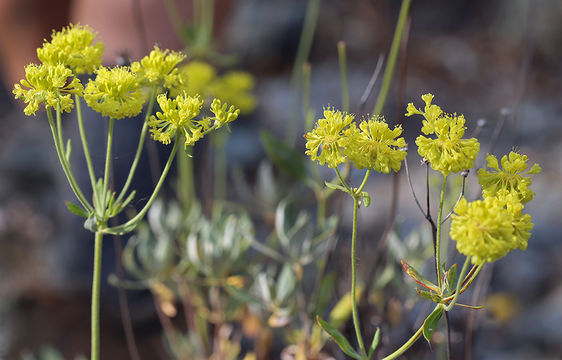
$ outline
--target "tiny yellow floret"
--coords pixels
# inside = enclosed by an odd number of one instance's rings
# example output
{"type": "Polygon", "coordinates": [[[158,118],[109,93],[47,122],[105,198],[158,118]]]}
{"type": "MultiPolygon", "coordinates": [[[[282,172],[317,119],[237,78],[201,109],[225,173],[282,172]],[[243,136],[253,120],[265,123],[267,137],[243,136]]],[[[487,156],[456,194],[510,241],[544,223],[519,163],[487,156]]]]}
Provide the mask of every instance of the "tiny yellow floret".
{"type": "Polygon", "coordinates": [[[92,73],[101,66],[104,47],[103,42],[94,42],[96,34],[90,27],[77,24],[75,25],[71,24],[58,32],[54,31],[50,41],[45,41],[42,47],[37,49],[37,55],[40,61],[46,64],[54,65],[59,63],[71,69],[75,74],[92,73]]]}
{"type": "Polygon", "coordinates": [[[27,115],[34,115],[39,108],[39,104],[43,103],[47,109],[50,107],[56,109],[58,105],[61,111],[66,112],[70,112],[74,103],[71,94],[82,95],[83,87],[78,78],[73,75],[72,71],[61,64],[53,65],[37,64],[31,64],[26,66],[25,71],[25,79],[22,79],[19,84],[14,85],[13,93],[16,99],[22,99],[27,105],[23,112],[27,115]]]}
{"type": "Polygon", "coordinates": [[[142,110],[143,105],[145,101],[141,86],[136,76],[132,73],[128,67],[118,67],[110,68],[102,67],[97,70],[95,79],[89,81],[84,92],[84,98],[89,106],[97,112],[114,119],[137,116],[142,110]]]}

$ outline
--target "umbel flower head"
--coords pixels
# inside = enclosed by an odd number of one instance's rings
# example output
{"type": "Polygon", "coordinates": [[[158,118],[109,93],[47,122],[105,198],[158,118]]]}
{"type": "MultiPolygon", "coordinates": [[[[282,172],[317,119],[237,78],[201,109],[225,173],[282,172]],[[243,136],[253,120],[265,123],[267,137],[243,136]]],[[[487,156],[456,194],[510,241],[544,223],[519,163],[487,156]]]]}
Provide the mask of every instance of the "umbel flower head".
{"type": "Polygon", "coordinates": [[[131,70],[139,76],[142,84],[149,86],[158,86],[162,85],[168,89],[173,87],[179,85],[181,79],[176,66],[185,59],[185,55],[178,52],[166,50],[160,50],[156,45],[153,50],[139,62],[133,62],[131,65],[131,70]]]}
{"type": "Polygon", "coordinates": [[[402,149],[406,144],[403,137],[399,137],[402,133],[402,127],[396,126],[393,130],[389,129],[388,124],[381,118],[376,116],[367,121],[362,121],[359,125],[359,130],[353,122],[345,132],[345,139],[343,142],[344,153],[347,157],[354,165],[357,169],[370,168],[381,173],[389,173],[391,170],[396,171],[400,170],[401,164],[406,155],[406,151],[402,149]]]}
{"type": "Polygon", "coordinates": [[[198,96],[179,95],[174,99],[169,99],[165,94],[161,94],[156,97],[162,112],[156,112],[156,116],[152,115],[148,123],[151,128],[150,131],[154,140],[159,141],[165,144],[169,144],[178,131],[182,131],[185,138],[185,147],[190,146],[203,137],[204,128],[197,121],[193,120],[199,113],[204,101],[198,96]]]}
{"type": "Polygon", "coordinates": [[[412,103],[408,104],[406,116],[417,114],[423,115],[425,119],[421,131],[426,135],[435,134],[437,138],[429,138],[421,135],[415,140],[418,147],[418,153],[428,161],[433,169],[440,172],[444,175],[472,168],[479,151],[479,143],[475,138],[463,139],[465,131],[465,119],[463,115],[445,115],[439,106],[430,104],[434,96],[430,94],[425,94],[422,97],[426,104],[424,111],[415,108],[412,103]]]}
{"type": "Polygon", "coordinates": [[[141,112],[145,99],[139,82],[136,76],[132,73],[128,67],[118,67],[110,68],[102,67],[97,70],[95,79],[89,81],[84,92],[84,98],[89,106],[97,112],[114,119],[119,119],[127,117],[133,117],[141,112]]]}
{"type": "Polygon", "coordinates": [[[496,261],[518,247],[524,250],[527,245],[527,241],[532,224],[529,216],[522,216],[519,211],[517,217],[508,207],[505,199],[500,199],[496,197],[489,197],[482,200],[478,200],[468,203],[465,198],[461,199],[455,207],[451,225],[450,234],[451,238],[457,242],[457,248],[459,252],[471,258],[472,263],[477,264],[496,261]]]}
{"type": "Polygon", "coordinates": [[[499,165],[498,160],[494,155],[488,155],[486,159],[487,161],[487,167],[493,169],[490,171],[483,169],[478,169],[478,177],[484,197],[495,196],[502,189],[514,194],[523,204],[528,202],[532,199],[534,195],[533,191],[529,188],[532,182],[530,177],[524,175],[536,174],[540,173],[541,169],[539,165],[535,163],[527,172],[527,156],[511,151],[508,156],[504,155],[501,160],[501,170],[499,165]]]}
{"type": "Polygon", "coordinates": [[[25,79],[21,79],[20,84],[15,84],[13,91],[16,99],[22,99],[27,105],[23,112],[27,115],[34,115],[39,108],[39,104],[44,103],[46,108],[51,107],[55,109],[59,106],[61,111],[69,113],[73,106],[73,101],[71,94],[81,95],[83,91],[83,87],[78,78],[73,75],[72,71],[61,64],[53,65],[39,65],[31,64],[25,67],[25,79]]]}
{"type": "Polygon", "coordinates": [[[104,47],[103,42],[94,42],[95,34],[90,27],[77,24],[75,25],[71,24],[58,32],[54,31],[50,41],[45,41],[42,47],[37,49],[37,55],[40,61],[46,64],[54,65],[60,63],[69,68],[76,74],[93,73],[97,68],[101,66],[104,47]]]}
{"type": "Polygon", "coordinates": [[[324,117],[318,120],[315,128],[311,131],[304,135],[306,142],[306,154],[310,156],[311,160],[316,161],[321,165],[327,164],[330,168],[336,168],[338,165],[347,161],[347,159],[344,155],[342,149],[346,141],[344,130],[354,119],[353,115],[338,111],[329,108],[325,108],[323,113],[324,117]]]}

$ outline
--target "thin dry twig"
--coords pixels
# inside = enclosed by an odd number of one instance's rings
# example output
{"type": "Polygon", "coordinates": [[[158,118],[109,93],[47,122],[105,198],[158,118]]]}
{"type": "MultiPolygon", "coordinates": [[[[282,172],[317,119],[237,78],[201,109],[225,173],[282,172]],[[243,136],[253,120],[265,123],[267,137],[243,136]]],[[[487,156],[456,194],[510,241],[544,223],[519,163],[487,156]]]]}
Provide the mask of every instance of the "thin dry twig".
{"type": "Polygon", "coordinates": [[[366,88],[362,95],[360,99],[359,108],[359,113],[363,114],[365,109],[366,103],[369,97],[372,93],[376,82],[381,72],[384,61],[384,56],[382,53],[378,58],[376,66],[366,88]]]}

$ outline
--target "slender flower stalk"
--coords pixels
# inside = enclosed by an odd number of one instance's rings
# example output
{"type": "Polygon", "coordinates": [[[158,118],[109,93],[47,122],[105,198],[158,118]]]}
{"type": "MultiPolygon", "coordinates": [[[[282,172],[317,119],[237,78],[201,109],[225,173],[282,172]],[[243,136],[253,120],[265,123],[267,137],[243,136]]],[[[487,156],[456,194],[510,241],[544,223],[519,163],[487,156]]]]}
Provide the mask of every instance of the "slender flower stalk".
{"type": "Polygon", "coordinates": [[[101,270],[102,258],[102,251],[103,233],[100,231],[95,232],[94,253],[94,263],[93,272],[92,289],[91,312],[91,359],[99,359],[100,343],[100,321],[99,317],[100,299],[101,270]]]}
{"type": "Polygon", "coordinates": [[[439,207],[437,223],[436,243],[435,256],[435,262],[437,274],[438,279],[437,280],[440,289],[442,285],[441,268],[440,252],[441,254],[441,236],[442,222],[443,206],[448,176],[446,174],[443,179],[443,182],[441,191],[439,207]]]}

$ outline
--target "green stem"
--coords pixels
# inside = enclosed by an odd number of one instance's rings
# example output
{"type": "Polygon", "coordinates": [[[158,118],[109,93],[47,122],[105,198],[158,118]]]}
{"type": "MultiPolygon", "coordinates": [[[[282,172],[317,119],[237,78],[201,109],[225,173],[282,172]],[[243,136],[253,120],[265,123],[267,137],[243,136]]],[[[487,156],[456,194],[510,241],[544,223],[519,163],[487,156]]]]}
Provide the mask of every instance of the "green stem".
{"type": "Polygon", "coordinates": [[[141,131],[136,152],[135,156],[133,161],[125,183],[120,193],[115,202],[115,203],[119,203],[125,195],[131,183],[133,178],[136,171],[137,166],[144,147],[144,142],[146,137],[146,133],[148,128],[148,121],[150,117],[155,100],[156,96],[156,87],[154,87],[152,91],[152,95],[148,106],[144,122],[141,131]]]}
{"type": "Polygon", "coordinates": [[[365,186],[370,175],[371,171],[371,169],[368,169],[365,174],[364,177],[364,178],[361,184],[357,190],[355,192],[356,195],[359,195],[365,186]]]}
{"type": "Polygon", "coordinates": [[[114,119],[110,117],[109,122],[107,138],[106,156],[104,174],[103,187],[104,191],[108,190],[109,181],[109,177],[111,169],[110,165],[111,163],[112,142],[113,136],[114,123],[114,119]]]}
{"type": "Polygon", "coordinates": [[[460,294],[460,291],[466,271],[470,262],[469,257],[466,257],[463,267],[460,274],[457,279],[457,283],[455,295],[454,296],[450,303],[445,307],[445,311],[450,311],[456,303],[460,294]]]}
{"type": "Polygon", "coordinates": [[[360,328],[358,313],[357,309],[356,290],[357,267],[356,262],[356,246],[357,224],[357,213],[359,205],[359,196],[353,195],[354,204],[353,215],[352,240],[351,238],[351,255],[352,285],[351,287],[352,315],[355,331],[358,343],[361,350],[362,357],[366,359],[366,352],[360,328]]]}
{"type": "Polygon", "coordinates": [[[104,233],[107,233],[121,235],[133,230],[139,220],[140,221],[142,219],[152,204],[157,196],[162,186],[173,161],[175,155],[177,151],[180,136],[179,131],[175,139],[173,148],[171,152],[158,182],[153,192],[148,201],[140,212],[134,217],[125,223],[121,225],[114,227],[108,228],[103,230],[104,233]]]}
{"type": "Polygon", "coordinates": [[[340,173],[337,167],[333,169],[336,171],[337,176],[342,184],[346,189],[348,193],[352,196],[354,195],[354,193],[349,187],[344,179],[340,173]]]}
{"type": "Polygon", "coordinates": [[[373,110],[373,114],[380,114],[386,101],[398,55],[403,32],[405,26],[409,11],[411,0],[403,0],[390,50],[387,63],[384,74],[381,87],[375,106],[373,110]]]}
{"type": "MultiPolygon", "coordinates": [[[[58,132],[55,125],[53,118],[51,109],[47,107],[47,114],[57,154],[62,167],[64,172],[71,187],[75,195],[82,205],[89,213],[93,212],[93,208],[86,199],[75,180],[71,171],[70,166],[66,160],[62,150],[61,140],[59,139],[58,132]]],[[[59,113],[61,112],[57,110],[59,113]]]]}
{"type": "Polygon", "coordinates": [[[79,131],[81,139],[83,150],[87,166],[93,192],[95,197],[96,185],[96,180],[92,162],[86,137],[84,129],[83,120],[80,97],[77,95],[75,95],[75,101],[77,113],[77,118],[79,127],[79,131]]]}
{"type": "Polygon", "coordinates": [[[93,271],[92,291],[91,310],[91,360],[98,360],[99,358],[100,338],[99,340],[100,332],[100,321],[99,317],[101,272],[102,248],[103,235],[99,230],[95,234],[94,264],[93,271]]]}
{"type": "Polygon", "coordinates": [[[398,358],[401,355],[407,350],[419,339],[423,332],[423,325],[422,325],[411,338],[398,349],[396,351],[385,357],[381,360],[390,360],[398,358]]]}
{"type": "Polygon", "coordinates": [[[339,62],[340,75],[341,79],[342,97],[342,110],[345,112],[349,112],[349,105],[350,99],[348,82],[346,62],[346,44],[344,41],[340,41],[337,45],[339,62]]]}
{"type": "Polygon", "coordinates": [[[443,206],[446,187],[448,175],[444,175],[440,198],[440,202],[437,223],[435,259],[437,273],[438,283],[440,290],[442,287],[441,271],[440,250],[440,240],[442,225],[442,220],[443,206]]]}

